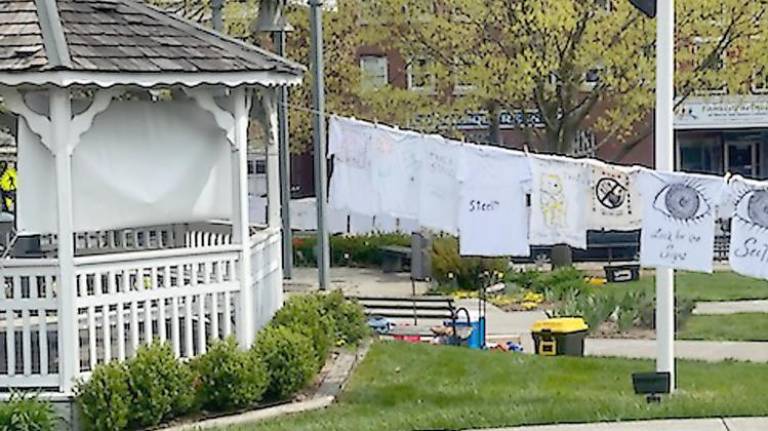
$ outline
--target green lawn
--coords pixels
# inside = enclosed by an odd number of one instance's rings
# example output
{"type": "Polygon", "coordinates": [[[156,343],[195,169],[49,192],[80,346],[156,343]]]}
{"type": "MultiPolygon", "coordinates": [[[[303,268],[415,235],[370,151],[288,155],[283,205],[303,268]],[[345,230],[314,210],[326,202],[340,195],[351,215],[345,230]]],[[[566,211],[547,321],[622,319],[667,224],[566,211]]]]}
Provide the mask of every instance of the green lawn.
{"type": "Polygon", "coordinates": [[[650,361],[589,358],[545,358],[509,353],[471,351],[467,349],[398,343],[380,343],[375,345],[357,371],[338,404],[327,409],[229,429],[234,430],[336,430],[363,431],[367,430],[462,429],[551,423],[609,421],[636,419],[768,415],[768,392],[753,383],[768,380],[768,365],[730,362],[715,364],[682,361],[678,363],[680,392],[660,405],[649,405],[632,391],[630,376],[631,372],[652,370],[654,365],[650,361]]]}
{"type": "MultiPolygon", "coordinates": [[[[686,297],[698,301],[726,301],[756,299],[768,299],[768,281],[745,277],[731,272],[717,272],[713,274],[678,272],[676,276],[676,294],[681,297],[686,297]]],[[[616,284],[608,284],[607,287],[618,289],[653,289],[655,284],[655,277],[643,277],[640,281],[616,284]]]]}
{"type": "Polygon", "coordinates": [[[686,340],[735,341],[768,341],[768,314],[762,313],[741,313],[730,315],[693,315],[686,322],[684,327],[677,333],[677,338],[686,340]]]}

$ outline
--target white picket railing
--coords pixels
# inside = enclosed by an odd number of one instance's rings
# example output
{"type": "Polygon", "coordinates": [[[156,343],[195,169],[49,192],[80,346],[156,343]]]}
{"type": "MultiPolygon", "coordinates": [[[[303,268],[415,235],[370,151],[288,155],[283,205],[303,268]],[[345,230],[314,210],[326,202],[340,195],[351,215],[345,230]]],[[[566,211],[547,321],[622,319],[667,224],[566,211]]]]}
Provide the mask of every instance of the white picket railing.
{"type": "Polygon", "coordinates": [[[0,260],[0,387],[37,388],[59,387],[58,366],[58,344],[56,324],[58,320],[58,304],[56,294],[56,277],[58,270],[56,260],[32,259],[34,260],[0,260]]]}
{"type": "MultiPolygon", "coordinates": [[[[250,249],[251,257],[251,284],[245,287],[239,277],[243,248],[238,244],[228,244],[232,235],[224,229],[211,235],[190,238],[190,230],[185,233],[185,247],[85,255],[74,258],[75,316],[59,316],[60,298],[56,291],[57,261],[49,259],[0,259],[0,382],[0,392],[12,388],[36,388],[57,391],[60,386],[58,355],[60,345],[78,345],[79,359],[74,377],[87,377],[96,366],[114,359],[123,360],[132,357],[140,345],[160,341],[168,342],[177,357],[189,358],[205,353],[210,342],[239,333],[240,312],[248,312],[254,317],[250,335],[265,324],[282,304],[281,238],[279,229],[252,230],[250,249]],[[58,318],[75,319],[77,331],[72,334],[58,334],[58,318]],[[241,307],[242,289],[251,289],[253,300],[250,307],[241,307]],[[209,245],[223,240],[226,245],[209,245]]],[[[165,241],[166,233],[148,235],[149,244],[154,248],[165,241]]],[[[98,243],[89,237],[90,245],[113,249],[103,236],[98,243]]],[[[147,244],[139,233],[139,244],[147,244]]]]}
{"type": "Polygon", "coordinates": [[[178,357],[191,357],[205,352],[207,342],[233,334],[235,304],[240,290],[237,274],[240,252],[237,246],[163,250],[76,258],[76,275],[79,340],[81,348],[81,371],[91,370],[98,364],[114,359],[122,360],[133,355],[141,343],[151,343],[156,339],[169,342],[178,357]]]}
{"type": "Polygon", "coordinates": [[[282,276],[282,245],[280,229],[266,229],[254,233],[251,237],[251,279],[254,302],[254,311],[256,315],[255,324],[258,329],[265,325],[282,305],[283,301],[282,276]]]}
{"type": "Polygon", "coordinates": [[[116,252],[130,250],[146,250],[168,248],[173,247],[178,241],[179,232],[175,225],[164,225],[129,229],[83,232],[75,233],[75,245],[80,254],[97,254],[107,252],[116,252]]]}

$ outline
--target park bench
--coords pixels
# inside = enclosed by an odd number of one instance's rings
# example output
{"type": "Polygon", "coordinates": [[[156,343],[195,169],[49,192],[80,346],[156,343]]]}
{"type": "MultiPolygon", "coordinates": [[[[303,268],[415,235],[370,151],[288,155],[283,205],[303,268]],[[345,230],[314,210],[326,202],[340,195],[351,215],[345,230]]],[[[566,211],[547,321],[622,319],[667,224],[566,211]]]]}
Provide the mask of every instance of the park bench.
{"type": "Polygon", "coordinates": [[[379,249],[381,253],[382,263],[382,268],[383,272],[388,273],[403,272],[406,268],[410,268],[412,256],[412,249],[408,247],[398,246],[381,246],[379,249]]]}
{"type": "Polygon", "coordinates": [[[466,309],[456,307],[453,298],[442,296],[426,296],[420,297],[413,296],[409,297],[355,297],[349,298],[357,301],[363,308],[367,317],[380,317],[402,321],[407,321],[407,323],[398,325],[387,335],[396,336],[414,336],[431,338],[435,335],[431,330],[432,326],[441,325],[445,322],[450,322],[450,327],[455,335],[457,322],[463,322],[463,318],[469,321],[469,315],[466,309]],[[429,325],[426,321],[432,321],[429,325]]]}

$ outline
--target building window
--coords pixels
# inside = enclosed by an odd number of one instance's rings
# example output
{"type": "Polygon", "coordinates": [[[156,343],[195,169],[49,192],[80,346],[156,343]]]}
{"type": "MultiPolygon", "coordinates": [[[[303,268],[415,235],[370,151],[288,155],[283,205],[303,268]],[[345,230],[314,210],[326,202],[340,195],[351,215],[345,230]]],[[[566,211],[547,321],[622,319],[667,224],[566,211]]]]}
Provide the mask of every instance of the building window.
{"type": "Polygon", "coordinates": [[[430,70],[430,61],[424,58],[417,58],[410,63],[407,70],[408,86],[409,89],[419,91],[432,91],[434,88],[434,79],[431,71],[430,70]]]}
{"type": "Polygon", "coordinates": [[[720,134],[699,133],[691,132],[682,132],[678,134],[678,166],[680,171],[692,173],[697,173],[721,175],[724,173],[724,152],[720,134]]]}
{"type": "Polygon", "coordinates": [[[249,160],[247,165],[248,171],[248,175],[262,175],[266,174],[266,160],[257,159],[249,160]]]}
{"type": "Polygon", "coordinates": [[[377,88],[381,88],[385,86],[389,83],[388,72],[388,60],[386,56],[380,56],[366,55],[360,57],[360,63],[363,75],[362,82],[364,88],[368,89],[377,88]]]}

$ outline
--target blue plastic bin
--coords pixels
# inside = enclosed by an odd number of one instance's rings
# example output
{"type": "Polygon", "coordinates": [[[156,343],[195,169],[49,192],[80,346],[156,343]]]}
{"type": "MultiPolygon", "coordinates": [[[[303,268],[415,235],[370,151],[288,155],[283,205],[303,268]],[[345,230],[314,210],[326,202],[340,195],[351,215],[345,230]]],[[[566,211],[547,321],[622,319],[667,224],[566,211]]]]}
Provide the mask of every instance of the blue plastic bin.
{"type": "MultiPolygon", "coordinates": [[[[484,337],[485,331],[485,317],[478,318],[476,312],[474,313],[470,310],[470,323],[467,323],[466,319],[464,314],[456,321],[456,329],[471,327],[472,330],[467,342],[468,347],[472,349],[483,349],[485,346],[485,341],[484,337]]],[[[443,323],[447,326],[451,325],[450,320],[443,323]]]]}

